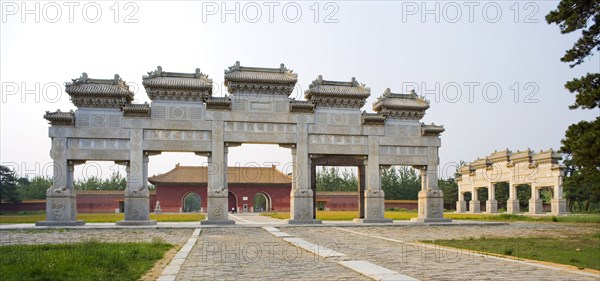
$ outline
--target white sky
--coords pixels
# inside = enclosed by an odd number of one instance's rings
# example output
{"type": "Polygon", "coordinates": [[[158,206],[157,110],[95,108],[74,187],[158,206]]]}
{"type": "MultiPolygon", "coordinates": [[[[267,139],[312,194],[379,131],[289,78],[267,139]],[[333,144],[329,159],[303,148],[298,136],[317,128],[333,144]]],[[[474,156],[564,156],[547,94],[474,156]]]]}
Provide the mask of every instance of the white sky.
{"type": "MultiPolygon", "coordinates": [[[[573,69],[559,59],[580,34],[561,35],[557,26],[545,24],[545,16],[559,1],[406,2],[397,1],[291,2],[229,2],[169,1],[118,2],[110,1],[86,2],[20,2],[2,1],[1,8],[0,78],[2,85],[2,99],[0,105],[0,163],[16,168],[19,175],[48,174],[50,140],[47,135],[48,124],[42,117],[45,111],[74,109],[62,85],[86,71],[91,78],[112,78],[116,72],[135,89],[137,102],[150,101],[141,86],[141,76],[161,65],[165,71],[192,73],[197,66],[219,85],[223,83],[223,70],[238,60],[245,66],[277,67],[283,62],[300,76],[294,96],[302,99],[304,89],[321,73],[326,80],[349,80],[353,76],[371,88],[372,94],[363,110],[372,112],[371,104],[388,86],[394,92],[405,92],[417,84],[416,91],[431,101],[431,107],[422,121],[445,125],[440,153],[442,178],[449,174],[442,168],[461,160],[470,161],[501,149],[558,149],[565,130],[572,123],[595,118],[600,111],[568,110],[575,98],[562,87],[570,78],[600,70],[598,52],[584,64],[573,69]],[[222,14],[223,8],[234,10],[231,14],[222,14]],[[515,83],[518,83],[519,95],[515,100],[515,83]],[[237,3],[239,23],[235,18],[237,3]],[[501,89],[501,96],[496,95],[496,88],[501,89]]],[[[230,150],[229,163],[268,165],[274,161],[281,167],[292,160],[289,150],[274,146],[247,145],[230,150]]],[[[207,159],[190,154],[170,153],[151,158],[149,175],[167,172],[177,163],[184,165],[200,165],[207,159]]],[[[99,175],[105,177],[111,173],[110,165],[102,164],[99,175]]],[[[75,176],[82,177],[89,168],[79,167],[75,176]]],[[[216,96],[223,96],[223,89],[219,86],[214,90],[216,96]]]]}

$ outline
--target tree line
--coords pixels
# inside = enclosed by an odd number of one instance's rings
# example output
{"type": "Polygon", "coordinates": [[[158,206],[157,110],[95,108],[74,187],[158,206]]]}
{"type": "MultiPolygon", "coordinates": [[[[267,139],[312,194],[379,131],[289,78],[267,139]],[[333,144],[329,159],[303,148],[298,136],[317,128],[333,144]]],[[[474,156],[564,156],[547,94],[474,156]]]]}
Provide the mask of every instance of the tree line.
{"type": "MultiPolygon", "coordinates": [[[[43,176],[36,176],[32,178],[22,177],[18,177],[15,172],[5,166],[0,166],[0,202],[19,202],[25,200],[46,199],[46,190],[52,186],[52,178],[43,176]]],[[[125,190],[126,186],[126,178],[118,172],[113,172],[109,178],[103,179],[93,176],[80,180],[75,181],[74,186],[75,190],[125,190]]],[[[148,188],[152,189],[154,188],[151,184],[148,188]]]]}
{"type": "MultiPolygon", "coordinates": [[[[421,178],[419,173],[416,169],[406,166],[400,166],[381,170],[381,186],[384,191],[386,200],[416,200],[418,197],[418,193],[421,189],[421,178]]],[[[358,178],[355,174],[347,170],[341,170],[336,167],[325,167],[318,171],[316,177],[317,191],[337,191],[358,192],[358,178]]],[[[458,186],[452,177],[450,180],[442,179],[438,180],[438,184],[443,191],[445,204],[450,205],[455,204],[457,196],[458,186]]]]}

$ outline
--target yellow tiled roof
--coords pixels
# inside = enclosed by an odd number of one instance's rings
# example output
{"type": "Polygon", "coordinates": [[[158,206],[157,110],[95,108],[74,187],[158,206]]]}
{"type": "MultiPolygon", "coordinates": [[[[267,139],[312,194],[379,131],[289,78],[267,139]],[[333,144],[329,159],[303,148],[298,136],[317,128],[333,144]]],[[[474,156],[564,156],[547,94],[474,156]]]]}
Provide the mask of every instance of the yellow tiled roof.
{"type": "MultiPolygon", "coordinates": [[[[227,179],[228,183],[269,183],[273,184],[291,183],[291,178],[273,166],[271,167],[229,167],[227,173],[227,179]]],[[[152,184],[167,183],[207,183],[208,170],[206,166],[184,166],[176,165],[174,169],[166,173],[154,176],[148,179],[152,184]]]]}

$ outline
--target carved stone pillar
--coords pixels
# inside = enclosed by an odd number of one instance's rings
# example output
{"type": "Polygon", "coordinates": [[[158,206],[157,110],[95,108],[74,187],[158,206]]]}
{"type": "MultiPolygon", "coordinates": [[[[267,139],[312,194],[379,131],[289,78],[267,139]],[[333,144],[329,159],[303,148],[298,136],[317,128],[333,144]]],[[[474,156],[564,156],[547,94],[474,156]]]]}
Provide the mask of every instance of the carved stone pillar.
{"type": "Polygon", "coordinates": [[[429,165],[420,169],[422,177],[422,189],[418,195],[418,218],[411,219],[412,221],[421,222],[451,222],[451,220],[443,217],[444,204],[443,203],[443,192],[438,188],[437,179],[438,154],[437,147],[429,147],[429,165]]]}
{"type": "Polygon", "coordinates": [[[551,211],[553,215],[563,215],[568,214],[566,206],[566,201],[563,197],[563,186],[562,188],[563,174],[564,173],[561,169],[559,172],[559,176],[557,177],[556,182],[553,188],[553,197],[551,200],[551,211]]]}
{"type": "Polygon", "coordinates": [[[495,198],[495,185],[494,183],[490,183],[488,187],[488,199],[486,202],[486,212],[489,213],[497,213],[497,202],[495,198]]]}
{"type": "Polygon", "coordinates": [[[315,219],[314,207],[314,195],[311,186],[311,176],[310,178],[311,165],[308,153],[308,128],[307,124],[297,124],[297,143],[291,147],[293,160],[292,183],[292,189],[290,195],[290,218],[288,221],[289,224],[318,224],[322,222],[315,219]]]}
{"type": "Polygon", "coordinates": [[[531,185],[531,197],[529,200],[529,213],[532,214],[541,214],[545,213],[543,210],[543,202],[539,195],[540,190],[538,189],[536,185],[532,184],[531,185]]]}
{"type": "Polygon", "coordinates": [[[371,223],[392,223],[393,220],[384,218],[385,204],[385,196],[384,192],[381,188],[379,153],[379,146],[377,137],[373,136],[369,136],[368,139],[368,157],[365,163],[365,179],[366,189],[364,192],[364,219],[360,218],[355,219],[354,222],[371,223]]]}
{"type": "Polygon", "coordinates": [[[507,213],[510,214],[516,214],[520,212],[519,201],[517,198],[517,185],[516,185],[511,182],[509,182],[509,197],[507,201],[507,213]]]}
{"type": "Polygon", "coordinates": [[[147,184],[147,175],[148,171],[149,154],[143,152],[135,153],[132,150],[129,162],[120,162],[116,164],[126,165],[127,181],[127,186],[125,192],[125,198],[124,202],[125,216],[124,220],[116,223],[118,225],[130,225],[134,226],[139,225],[156,225],[156,221],[149,218],[150,208],[149,192],[147,184]]]}
{"type": "Polygon", "coordinates": [[[478,199],[478,190],[477,188],[473,188],[472,197],[470,203],[470,212],[473,213],[480,213],[480,202],[478,199]]]}
{"type": "Polygon", "coordinates": [[[458,200],[456,203],[456,213],[465,213],[467,208],[466,202],[464,199],[464,193],[459,191],[461,190],[459,188],[458,196],[458,200]]]}
{"type": "Polygon", "coordinates": [[[67,161],[66,156],[67,138],[54,138],[52,142],[52,148],[51,155],[54,160],[53,179],[53,185],[47,190],[46,211],[46,221],[35,222],[37,226],[73,226],[84,225],[86,222],[77,220],[76,200],[76,194],[74,188],[74,165],[86,163],[82,161],[67,161]]]}
{"type": "Polygon", "coordinates": [[[213,122],[213,138],[212,151],[208,159],[208,184],[207,219],[200,222],[202,225],[212,225],[235,224],[233,220],[228,220],[228,210],[230,209],[228,205],[229,195],[227,181],[227,159],[228,147],[238,146],[240,144],[229,144],[223,142],[223,122],[213,122]]]}

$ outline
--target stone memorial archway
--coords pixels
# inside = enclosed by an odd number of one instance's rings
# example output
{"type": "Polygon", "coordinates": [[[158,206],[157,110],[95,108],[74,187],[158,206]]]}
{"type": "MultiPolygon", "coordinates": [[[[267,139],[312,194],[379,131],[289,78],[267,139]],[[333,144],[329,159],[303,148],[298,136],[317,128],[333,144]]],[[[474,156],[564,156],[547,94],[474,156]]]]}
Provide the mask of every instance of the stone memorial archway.
{"type": "Polygon", "coordinates": [[[387,89],[373,105],[374,113],[360,112],[371,90],[353,78],[348,82],[325,80],[320,76],[312,82],[305,93],[305,102],[289,98],[297,81],[297,75],[283,65],[278,68],[243,67],[237,62],[225,71],[225,82],[229,95],[225,97],[212,97],[212,80],[198,69],[193,73],[164,72],[160,66],[143,77],[143,84],[152,104],[133,104],[133,94],[123,80],[117,75],[112,79],[93,79],[84,74],[66,85],[66,91],[78,110],[69,112],[47,112],[44,116],[50,123],[49,135],[52,140],[51,156],[54,161],[53,185],[47,192],[47,219],[37,225],[79,225],[85,223],[76,220],[75,195],[73,188],[73,166],[91,160],[114,161],[127,166],[127,188],[125,194],[125,219],[117,225],[143,225],[157,223],[149,220],[148,157],[166,151],[191,152],[208,157],[209,172],[208,179],[207,218],[201,224],[234,224],[228,219],[227,148],[246,143],[275,144],[290,148],[293,156],[293,179],[290,197],[290,223],[319,223],[314,218],[314,195],[311,189],[311,159],[330,156],[342,156],[360,159],[365,172],[364,201],[364,220],[374,222],[390,222],[384,219],[384,195],[380,182],[380,168],[392,165],[405,165],[419,167],[422,175],[422,189],[419,193],[419,209],[417,222],[448,221],[443,218],[443,196],[437,185],[438,151],[441,144],[440,135],[444,130],[442,126],[424,124],[419,121],[429,107],[429,102],[412,92],[408,94],[396,94],[387,89]]]}
{"type": "Polygon", "coordinates": [[[565,167],[558,162],[563,158],[561,154],[551,150],[535,153],[529,149],[514,153],[507,149],[502,151],[497,151],[482,159],[478,159],[459,168],[460,177],[457,178],[458,190],[457,213],[465,213],[467,209],[467,203],[464,198],[465,193],[472,193],[472,198],[468,210],[473,213],[480,213],[480,203],[478,199],[478,191],[482,188],[488,188],[488,198],[486,202],[486,213],[497,213],[497,201],[495,197],[495,183],[506,181],[509,185],[509,195],[506,205],[506,213],[515,214],[520,211],[519,201],[517,197],[517,186],[523,184],[531,185],[531,197],[529,201],[529,214],[544,214],[543,203],[539,195],[539,189],[549,187],[553,188],[553,196],[551,200],[551,213],[555,215],[566,214],[566,201],[563,197],[562,181],[565,167]]]}

